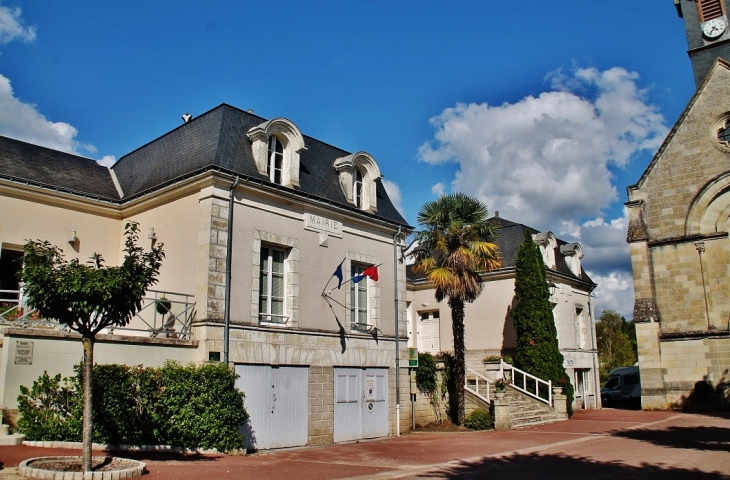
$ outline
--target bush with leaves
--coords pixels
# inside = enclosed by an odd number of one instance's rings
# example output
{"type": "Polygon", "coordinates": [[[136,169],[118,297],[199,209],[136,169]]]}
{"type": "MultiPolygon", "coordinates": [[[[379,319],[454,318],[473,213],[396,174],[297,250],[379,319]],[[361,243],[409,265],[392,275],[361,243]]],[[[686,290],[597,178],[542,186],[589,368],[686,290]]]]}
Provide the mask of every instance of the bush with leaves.
{"type": "Polygon", "coordinates": [[[30,389],[24,386],[19,387],[21,394],[18,398],[18,406],[21,416],[18,421],[18,427],[28,440],[60,441],[79,441],[82,433],[82,400],[80,394],[80,384],[76,378],[66,378],[62,379],[60,373],[51,378],[46,371],[32,385],[30,389]]]}
{"type": "MultiPolygon", "coordinates": [[[[243,405],[244,394],[235,388],[236,374],[222,363],[183,366],[170,361],[161,368],[119,365],[95,365],[92,388],[95,400],[93,411],[94,442],[118,445],[164,444],[191,449],[217,449],[221,452],[244,448],[244,439],[237,432],[238,427],[247,421],[248,415],[243,405]]],[[[18,402],[21,416],[17,425],[28,440],[81,441],[82,397],[82,372],[79,364],[76,377],[62,379],[60,374],[52,377],[45,373],[30,388],[22,387],[18,402]]]]}
{"type": "Polygon", "coordinates": [[[477,408],[470,413],[465,419],[464,426],[470,429],[475,430],[484,430],[492,428],[493,420],[489,412],[481,408],[477,408]]]}
{"type": "Polygon", "coordinates": [[[237,433],[237,427],[244,424],[248,419],[248,415],[243,407],[244,394],[235,387],[236,376],[224,363],[210,363],[199,366],[191,364],[183,366],[169,361],[160,371],[162,383],[165,387],[160,396],[161,407],[167,413],[167,421],[162,424],[163,436],[169,439],[170,445],[188,448],[218,449],[226,451],[244,448],[243,437],[237,433]]]}

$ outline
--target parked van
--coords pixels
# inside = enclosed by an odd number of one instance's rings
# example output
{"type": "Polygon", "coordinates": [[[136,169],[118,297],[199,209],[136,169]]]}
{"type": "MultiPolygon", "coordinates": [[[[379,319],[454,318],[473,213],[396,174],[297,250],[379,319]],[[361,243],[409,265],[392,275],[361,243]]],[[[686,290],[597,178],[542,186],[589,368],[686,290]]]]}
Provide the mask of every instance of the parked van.
{"type": "Polygon", "coordinates": [[[601,389],[601,400],[604,407],[621,402],[640,402],[641,394],[641,388],[639,368],[635,366],[630,367],[622,367],[612,370],[609,375],[609,378],[601,389]]]}

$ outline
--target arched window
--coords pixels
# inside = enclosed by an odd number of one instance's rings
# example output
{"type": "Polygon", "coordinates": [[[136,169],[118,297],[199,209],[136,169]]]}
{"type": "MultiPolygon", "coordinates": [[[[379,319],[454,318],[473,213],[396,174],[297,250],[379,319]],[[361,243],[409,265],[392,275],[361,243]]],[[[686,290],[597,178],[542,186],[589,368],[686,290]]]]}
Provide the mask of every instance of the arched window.
{"type": "Polygon", "coordinates": [[[344,157],[337,158],[334,163],[334,167],[338,173],[341,187],[347,201],[361,210],[372,212],[377,212],[377,182],[382,176],[374,158],[365,152],[360,152],[344,157]]]}
{"type": "Polygon", "coordinates": [[[354,182],[353,184],[353,188],[354,202],[357,208],[362,208],[363,204],[362,200],[363,188],[363,181],[362,174],[358,168],[354,168],[353,175],[354,182]]]}
{"type": "Polygon", "coordinates": [[[284,153],[284,148],[282,142],[277,137],[272,135],[269,140],[268,155],[269,160],[268,163],[267,173],[271,181],[280,185],[282,181],[282,173],[284,153]]]}
{"type": "Polygon", "coordinates": [[[258,172],[262,175],[266,175],[271,182],[291,188],[299,186],[300,153],[306,150],[303,137],[295,125],[289,120],[282,118],[277,118],[251,128],[246,134],[251,142],[252,153],[258,172]]]}

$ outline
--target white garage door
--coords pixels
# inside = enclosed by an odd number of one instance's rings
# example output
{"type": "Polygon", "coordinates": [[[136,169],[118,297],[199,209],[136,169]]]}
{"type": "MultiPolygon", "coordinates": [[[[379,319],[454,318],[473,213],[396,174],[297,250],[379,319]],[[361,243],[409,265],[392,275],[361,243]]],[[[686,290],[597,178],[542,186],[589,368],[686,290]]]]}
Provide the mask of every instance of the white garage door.
{"type": "Polygon", "coordinates": [[[335,406],[334,441],[338,442],[387,436],[389,432],[388,417],[388,370],[384,368],[335,368],[335,406]]]}
{"type": "Polygon", "coordinates": [[[237,387],[245,393],[245,407],[250,417],[249,422],[242,430],[246,437],[246,449],[267,449],[306,445],[308,428],[308,367],[257,365],[236,365],[235,370],[238,375],[237,387]]]}

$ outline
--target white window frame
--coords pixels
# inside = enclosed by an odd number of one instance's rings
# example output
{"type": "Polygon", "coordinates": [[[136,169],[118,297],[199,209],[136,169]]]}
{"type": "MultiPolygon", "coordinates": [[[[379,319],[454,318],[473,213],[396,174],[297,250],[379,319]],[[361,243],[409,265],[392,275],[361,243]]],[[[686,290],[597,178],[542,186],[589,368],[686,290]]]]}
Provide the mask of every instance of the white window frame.
{"type": "Polygon", "coordinates": [[[283,249],[272,246],[266,245],[261,247],[261,259],[259,283],[260,287],[259,294],[259,323],[264,324],[288,324],[289,317],[285,314],[287,310],[286,287],[286,273],[287,251],[283,249]],[[282,295],[278,297],[273,296],[273,287],[275,278],[280,278],[282,295]],[[274,272],[274,258],[277,253],[281,255],[281,272],[274,272]],[[278,298],[281,302],[281,314],[272,313],[272,306],[278,298]],[[266,271],[264,271],[263,264],[264,256],[267,256],[266,271]],[[267,288],[261,288],[265,282],[267,288]],[[261,307],[265,304],[265,308],[261,307]]]}
{"type": "Polygon", "coordinates": [[[253,239],[252,264],[250,307],[250,325],[261,325],[296,328],[299,324],[299,291],[300,267],[299,263],[300,251],[299,239],[255,229],[253,229],[253,239]],[[261,252],[268,248],[274,248],[285,252],[284,265],[284,282],[285,290],[284,313],[286,317],[286,323],[261,322],[260,309],[261,283],[261,252]]]}
{"type": "Polygon", "coordinates": [[[361,171],[356,167],[353,170],[353,195],[355,206],[360,209],[362,208],[363,204],[363,176],[361,171]]]}
{"type": "Polygon", "coordinates": [[[285,146],[283,141],[275,135],[271,135],[269,138],[268,147],[268,162],[267,171],[270,181],[277,184],[282,184],[284,164],[284,156],[285,146]]]}
{"type": "Polygon", "coordinates": [[[579,304],[575,304],[574,307],[575,336],[576,348],[579,349],[585,349],[587,344],[587,340],[583,332],[583,329],[585,325],[585,318],[584,316],[585,310],[584,306],[579,304]]]}
{"type": "MultiPolygon", "coordinates": [[[[365,277],[359,283],[351,282],[350,293],[350,321],[352,330],[366,330],[371,327],[370,318],[370,300],[369,289],[371,281],[369,277],[365,277]],[[361,309],[359,292],[364,292],[365,300],[365,323],[359,322],[359,313],[361,309]]],[[[351,269],[351,276],[361,275],[365,269],[370,265],[356,264],[352,264],[351,269]]]]}

